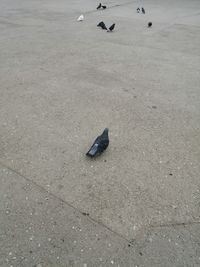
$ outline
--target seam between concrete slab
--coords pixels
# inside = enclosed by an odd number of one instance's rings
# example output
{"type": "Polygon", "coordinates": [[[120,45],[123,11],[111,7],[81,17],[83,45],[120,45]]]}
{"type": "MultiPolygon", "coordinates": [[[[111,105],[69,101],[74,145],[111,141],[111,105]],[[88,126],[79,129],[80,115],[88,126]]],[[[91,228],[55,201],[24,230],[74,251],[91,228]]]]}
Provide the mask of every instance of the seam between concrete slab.
{"type": "Polygon", "coordinates": [[[187,222],[177,222],[165,224],[158,225],[154,224],[156,225],[150,225],[149,228],[157,228],[172,227],[176,227],[180,226],[179,227],[183,226],[187,226],[196,224],[200,224],[200,221],[191,221],[187,222]]]}
{"type": "Polygon", "coordinates": [[[127,242],[131,246],[135,248],[136,247],[132,245],[128,239],[110,228],[106,225],[89,216],[82,215],[84,211],[82,211],[74,206],[68,202],[64,200],[58,196],[47,190],[42,186],[38,184],[32,180],[23,175],[17,171],[8,166],[1,162],[0,163],[1,167],[5,168],[9,170],[17,175],[21,177],[29,183],[40,189],[40,191],[42,191],[52,197],[55,198],[61,202],[74,210],[80,214],[80,216],[84,216],[89,221],[94,224],[106,229],[111,233],[121,239],[127,242]]]}
{"type": "MultiPolygon", "coordinates": [[[[17,171],[8,166],[1,162],[0,163],[0,164],[2,167],[7,169],[21,177],[29,183],[33,185],[37,188],[38,188],[45,193],[55,198],[69,207],[80,214],[80,216],[84,216],[85,217],[83,214],[84,211],[82,211],[60,197],[47,190],[42,186],[38,184],[29,178],[28,178],[17,171]]],[[[190,221],[188,222],[176,222],[164,224],[159,224],[161,225],[156,224],[147,226],[146,229],[148,232],[150,229],[157,228],[180,227],[182,226],[183,227],[191,225],[200,224],[200,221],[190,221]]],[[[112,234],[125,241],[132,247],[134,247],[134,249],[138,249],[131,243],[131,240],[129,240],[125,237],[117,232],[111,229],[111,228],[104,224],[89,216],[86,216],[87,220],[94,224],[106,229],[112,234]]]]}
{"type": "MultiPolygon", "coordinates": [[[[22,174],[8,166],[1,162],[0,163],[1,167],[5,168],[16,174],[21,177],[29,183],[33,185],[38,188],[45,193],[55,198],[66,205],[74,210],[80,214],[80,216],[83,216],[87,218],[87,220],[94,224],[106,229],[111,233],[121,239],[122,239],[127,242],[130,246],[135,248],[131,242],[132,241],[128,239],[122,235],[111,229],[111,228],[104,224],[89,216],[82,215],[84,211],[82,211],[71,204],[65,200],[64,201],[61,197],[57,196],[42,186],[38,184],[29,178],[28,178],[22,174]]],[[[186,222],[175,222],[163,224],[157,224],[151,225],[151,224],[146,227],[147,232],[148,231],[151,229],[156,228],[181,227],[193,225],[198,224],[200,224],[200,221],[190,221],[186,222]]]]}

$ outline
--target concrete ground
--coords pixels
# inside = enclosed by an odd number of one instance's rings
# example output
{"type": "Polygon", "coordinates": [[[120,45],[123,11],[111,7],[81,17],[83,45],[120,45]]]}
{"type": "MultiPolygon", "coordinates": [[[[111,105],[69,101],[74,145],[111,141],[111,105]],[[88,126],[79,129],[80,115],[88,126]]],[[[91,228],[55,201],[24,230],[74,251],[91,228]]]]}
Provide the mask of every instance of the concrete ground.
{"type": "Polygon", "coordinates": [[[109,7],[103,11],[96,11],[97,2],[93,0],[1,0],[0,5],[0,177],[0,266],[41,267],[50,266],[54,267],[75,266],[91,267],[98,266],[145,267],[200,266],[200,74],[200,0],[151,0],[145,1],[115,0],[104,2],[109,7]],[[84,155],[95,138],[106,127],[110,128],[110,146],[102,156],[95,160],[89,160],[84,155]],[[112,34],[95,27],[102,20],[109,26],[115,22],[117,27],[112,34]],[[145,15],[136,13],[136,8],[142,5],[147,10],[145,15]],[[83,13],[86,19],[82,22],[77,22],[76,18],[83,13]],[[148,30],[147,25],[150,20],[154,26],[148,30]]]}

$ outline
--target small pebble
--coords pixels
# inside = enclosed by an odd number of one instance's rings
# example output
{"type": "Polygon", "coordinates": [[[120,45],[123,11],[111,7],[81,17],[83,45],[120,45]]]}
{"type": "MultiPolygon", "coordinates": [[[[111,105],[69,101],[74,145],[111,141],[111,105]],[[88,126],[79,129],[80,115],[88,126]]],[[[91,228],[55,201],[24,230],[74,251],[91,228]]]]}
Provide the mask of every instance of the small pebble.
{"type": "Polygon", "coordinates": [[[115,261],[111,260],[111,264],[114,264],[114,262],[115,261]]]}

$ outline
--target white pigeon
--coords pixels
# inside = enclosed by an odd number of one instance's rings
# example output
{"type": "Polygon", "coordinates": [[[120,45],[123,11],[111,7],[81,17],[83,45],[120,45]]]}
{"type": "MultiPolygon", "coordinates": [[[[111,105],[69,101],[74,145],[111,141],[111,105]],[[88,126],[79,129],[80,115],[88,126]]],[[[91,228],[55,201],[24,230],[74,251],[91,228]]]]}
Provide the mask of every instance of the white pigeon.
{"type": "Polygon", "coordinates": [[[82,15],[80,15],[77,20],[78,21],[83,21],[84,20],[84,16],[82,15]]]}

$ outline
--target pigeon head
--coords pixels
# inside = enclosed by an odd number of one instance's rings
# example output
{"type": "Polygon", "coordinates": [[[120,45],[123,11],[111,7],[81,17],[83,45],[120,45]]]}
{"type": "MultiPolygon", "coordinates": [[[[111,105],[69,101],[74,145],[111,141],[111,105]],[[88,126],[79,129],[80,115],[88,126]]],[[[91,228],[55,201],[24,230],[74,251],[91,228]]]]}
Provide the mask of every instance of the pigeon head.
{"type": "Polygon", "coordinates": [[[109,129],[107,128],[105,128],[102,134],[102,135],[107,136],[108,136],[109,129]]]}

